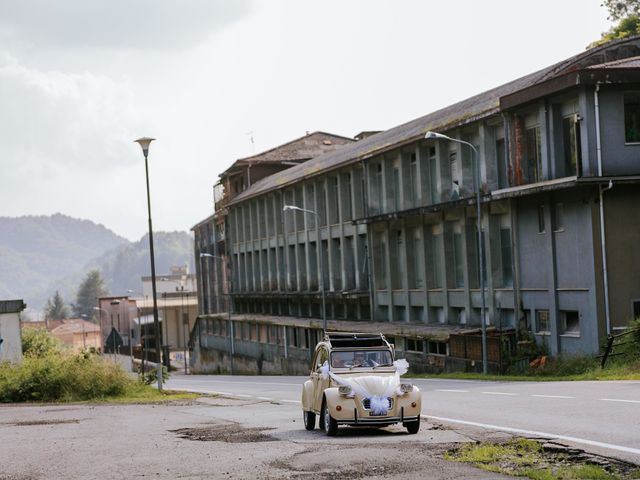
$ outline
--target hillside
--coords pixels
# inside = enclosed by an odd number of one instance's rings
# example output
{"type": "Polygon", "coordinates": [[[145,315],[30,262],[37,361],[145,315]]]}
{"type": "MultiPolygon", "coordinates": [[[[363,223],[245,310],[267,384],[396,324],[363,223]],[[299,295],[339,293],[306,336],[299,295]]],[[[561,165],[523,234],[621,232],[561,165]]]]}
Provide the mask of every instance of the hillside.
{"type": "Polygon", "coordinates": [[[0,217],[0,298],[23,298],[28,302],[33,293],[43,289],[54,279],[69,275],[79,270],[95,257],[129,242],[105,227],[86,220],[81,220],[60,214],[49,216],[0,217]]]}
{"type": "MultiPolygon", "coordinates": [[[[128,291],[141,292],[141,276],[150,274],[148,234],[137,242],[131,242],[115,234],[103,226],[87,220],[80,220],[58,214],[48,217],[44,216],[11,218],[0,217],[0,299],[22,298],[31,309],[40,310],[57,289],[66,303],[74,303],[77,289],[90,269],[99,269],[111,294],[124,296],[128,291]]],[[[171,266],[188,264],[190,272],[194,272],[193,241],[188,232],[154,232],[154,246],[156,262],[156,272],[158,276],[169,273],[171,266]]]]}
{"type": "MultiPolygon", "coordinates": [[[[145,235],[140,241],[121,246],[105,254],[91,262],[88,267],[97,268],[102,272],[105,282],[111,293],[115,295],[124,294],[129,290],[140,292],[142,287],[141,276],[150,274],[150,263],[148,235],[145,235]]],[[[160,277],[170,273],[171,266],[188,264],[190,272],[194,272],[194,264],[193,241],[190,235],[185,232],[153,232],[156,274],[160,277]]]]}

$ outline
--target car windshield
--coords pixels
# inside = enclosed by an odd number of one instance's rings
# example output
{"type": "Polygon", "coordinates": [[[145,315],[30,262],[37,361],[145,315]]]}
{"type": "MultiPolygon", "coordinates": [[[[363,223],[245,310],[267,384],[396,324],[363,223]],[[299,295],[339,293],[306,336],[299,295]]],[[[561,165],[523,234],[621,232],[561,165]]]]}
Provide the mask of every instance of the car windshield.
{"type": "Polygon", "coordinates": [[[374,350],[370,351],[356,350],[354,351],[339,351],[331,353],[331,367],[336,368],[372,367],[387,366],[392,366],[392,361],[391,352],[387,350],[374,350]]]}

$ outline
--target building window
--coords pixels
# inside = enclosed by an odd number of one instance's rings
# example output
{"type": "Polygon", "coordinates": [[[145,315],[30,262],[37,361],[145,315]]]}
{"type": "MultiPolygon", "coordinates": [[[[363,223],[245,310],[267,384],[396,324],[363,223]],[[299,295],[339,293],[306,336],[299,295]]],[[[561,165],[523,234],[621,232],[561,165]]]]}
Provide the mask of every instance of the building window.
{"type": "Polygon", "coordinates": [[[434,204],[439,202],[440,194],[438,187],[438,169],[436,153],[436,147],[429,147],[428,152],[429,174],[430,200],[434,204]]]}
{"type": "Polygon", "coordinates": [[[549,311],[547,310],[536,310],[536,333],[550,333],[549,311]]]}
{"type": "Polygon", "coordinates": [[[397,164],[393,169],[393,186],[394,204],[394,208],[396,212],[402,209],[401,199],[400,182],[400,170],[397,164]]]}
{"type": "Polygon", "coordinates": [[[632,311],[633,319],[637,319],[640,318],[640,300],[633,300],[632,303],[632,311]]]}
{"type": "Polygon", "coordinates": [[[640,93],[636,92],[637,93],[629,93],[624,95],[624,108],[625,130],[625,143],[636,143],[640,142],[640,93]]]}
{"type": "Polygon", "coordinates": [[[441,263],[444,253],[443,235],[434,233],[431,238],[430,261],[429,263],[431,276],[430,283],[430,288],[442,288],[443,279],[441,263]]]}
{"type": "Polygon", "coordinates": [[[508,171],[506,162],[505,149],[505,141],[502,137],[501,139],[496,140],[496,156],[498,175],[498,188],[508,188],[508,171]]]}
{"type": "Polygon", "coordinates": [[[538,208],[538,233],[544,233],[546,232],[545,221],[545,212],[544,205],[539,205],[538,208]]]}
{"type": "Polygon", "coordinates": [[[579,311],[560,311],[561,329],[561,334],[568,335],[579,336],[580,332],[579,317],[579,311]]]}
{"type": "Polygon", "coordinates": [[[422,234],[420,228],[413,228],[410,232],[410,238],[407,247],[407,260],[409,288],[415,289],[424,287],[424,276],[423,272],[424,264],[424,253],[422,243],[422,234]]]}
{"type": "Polygon", "coordinates": [[[513,285],[513,278],[511,238],[511,228],[500,228],[500,235],[501,258],[502,268],[502,273],[503,287],[509,287],[513,285]]]}
{"type": "Polygon", "coordinates": [[[554,211],[554,231],[558,232],[560,231],[564,231],[564,212],[563,203],[556,203],[554,211]]]}
{"type": "Polygon", "coordinates": [[[463,243],[463,238],[461,233],[454,233],[453,237],[454,243],[454,256],[455,278],[455,287],[460,288],[464,287],[464,266],[463,243]]]}
{"type": "Polygon", "coordinates": [[[525,131],[525,159],[524,166],[525,170],[524,175],[527,181],[532,183],[542,181],[542,164],[541,151],[540,128],[536,126],[525,131]]]}
{"type": "Polygon", "coordinates": [[[460,190],[461,178],[462,168],[461,170],[456,150],[449,153],[449,159],[450,175],[452,184],[451,187],[452,191],[451,198],[453,200],[458,199],[460,195],[460,190]]]}
{"type": "Polygon", "coordinates": [[[418,173],[418,167],[417,158],[415,153],[410,153],[409,174],[410,177],[409,182],[409,207],[415,207],[419,205],[420,195],[420,181],[418,173]]]}
{"type": "Polygon", "coordinates": [[[565,168],[565,176],[572,176],[579,175],[579,169],[581,162],[580,128],[577,113],[562,119],[562,125],[564,152],[565,168]]]}
{"type": "Polygon", "coordinates": [[[427,342],[427,352],[430,354],[442,355],[446,355],[447,353],[447,345],[445,342],[431,341],[431,340],[427,342]]]}
{"type": "Polygon", "coordinates": [[[423,349],[423,341],[420,339],[410,338],[406,338],[405,344],[406,346],[405,350],[408,351],[418,352],[422,353],[423,349]]]}

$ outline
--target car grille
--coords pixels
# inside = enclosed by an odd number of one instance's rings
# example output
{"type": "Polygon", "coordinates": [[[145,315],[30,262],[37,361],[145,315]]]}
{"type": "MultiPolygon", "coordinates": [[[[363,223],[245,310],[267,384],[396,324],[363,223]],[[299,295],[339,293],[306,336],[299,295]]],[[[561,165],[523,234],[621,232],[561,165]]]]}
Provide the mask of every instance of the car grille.
{"type": "MultiPolygon", "coordinates": [[[[363,408],[366,410],[370,410],[371,407],[370,404],[371,401],[370,398],[366,398],[362,400],[362,402],[363,408]]],[[[389,397],[387,397],[388,403],[388,408],[390,411],[393,407],[393,398],[389,397]]]]}

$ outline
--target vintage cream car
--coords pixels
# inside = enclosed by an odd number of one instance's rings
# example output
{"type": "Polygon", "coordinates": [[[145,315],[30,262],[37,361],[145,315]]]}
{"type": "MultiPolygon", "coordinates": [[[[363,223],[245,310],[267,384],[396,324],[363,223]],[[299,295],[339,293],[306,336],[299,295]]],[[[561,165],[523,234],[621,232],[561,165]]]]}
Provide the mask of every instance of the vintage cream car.
{"type": "Polygon", "coordinates": [[[313,357],[310,378],[303,386],[302,403],[304,423],[307,430],[314,430],[318,415],[321,428],[330,436],[336,435],[339,425],[382,427],[401,422],[411,435],[417,433],[420,427],[421,397],[419,389],[410,383],[401,382],[400,376],[407,371],[408,365],[405,360],[394,360],[394,347],[380,334],[338,333],[331,332],[325,335],[325,339],[316,346],[313,357]]]}

